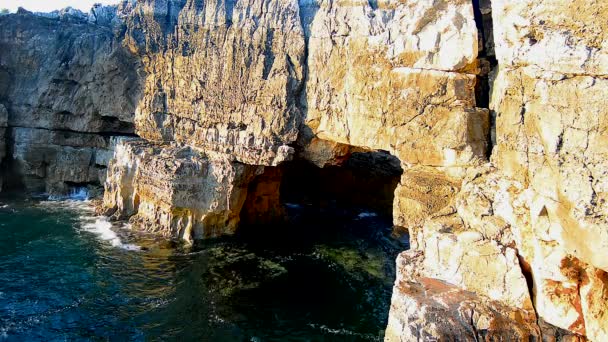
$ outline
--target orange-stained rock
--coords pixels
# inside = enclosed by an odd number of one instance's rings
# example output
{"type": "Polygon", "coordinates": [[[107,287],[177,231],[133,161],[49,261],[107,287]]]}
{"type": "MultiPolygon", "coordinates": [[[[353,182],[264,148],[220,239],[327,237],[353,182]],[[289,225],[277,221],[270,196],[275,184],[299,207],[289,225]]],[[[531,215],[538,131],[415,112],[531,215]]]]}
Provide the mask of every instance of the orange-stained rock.
{"type": "Polygon", "coordinates": [[[491,340],[507,340],[520,341],[538,339],[542,336],[533,311],[514,308],[478,295],[474,292],[464,290],[459,287],[441,280],[418,275],[416,266],[420,265],[421,253],[404,252],[397,259],[398,276],[394,286],[388,325],[385,335],[385,341],[408,341],[449,340],[468,341],[491,340]]]}

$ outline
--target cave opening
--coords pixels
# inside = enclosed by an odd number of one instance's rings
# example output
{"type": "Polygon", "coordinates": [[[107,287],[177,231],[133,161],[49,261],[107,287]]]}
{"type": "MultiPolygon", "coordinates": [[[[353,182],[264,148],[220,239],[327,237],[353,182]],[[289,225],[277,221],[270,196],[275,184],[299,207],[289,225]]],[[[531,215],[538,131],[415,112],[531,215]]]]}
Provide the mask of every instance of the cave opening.
{"type": "Polygon", "coordinates": [[[308,212],[314,212],[318,215],[329,216],[356,215],[362,217],[380,217],[392,220],[392,214],[394,193],[403,172],[399,159],[382,150],[378,152],[355,152],[345,161],[339,165],[328,166],[320,168],[306,161],[295,161],[286,165],[281,186],[281,201],[287,210],[300,208],[308,212]]]}
{"type": "Polygon", "coordinates": [[[407,233],[393,228],[393,203],[395,190],[399,183],[403,172],[399,159],[384,151],[355,152],[339,164],[319,167],[306,160],[298,159],[274,168],[268,168],[250,184],[247,197],[241,213],[241,227],[238,233],[247,236],[263,234],[272,235],[270,239],[287,241],[291,240],[306,241],[311,244],[335,238],[336,234],[369,241],[379,240],[391,236],[401,245],[402,250],[409,248],[407,233]],[[298,233],[306,230],[306,234],[298,233]]]}
{"type": "Polygon", "coordinates": [[[245,268],[249,273],[259,268],[255,287],[235,295],[234,302],[249,302],[255,297],[256,317],[266,314],[258,308],[268,307],[268,303],[274,303],[272,315],[279,313],[296,321],[304,318],[307,325],[312,320],[322,321],[324,325],[350,327],[354,330],[371,334],[384,328],[387,324],[393,285],[396,277],[396,256],[409,247],[408,234],[396,235],[392,216],[394,193],[403,172],[400,161],[386,151],[353,153],[338,165],[319,167],[305,160],[297,159],[274,168],[268,167],[249,184],[247,197],[241,213],[241,223],[236,235],[229,238],[227,245],[246,246],[246,253],[240,256],[231,249],[230,275],[245,268]],[[258,265],[243,265],[261,259],[258,265]]]}

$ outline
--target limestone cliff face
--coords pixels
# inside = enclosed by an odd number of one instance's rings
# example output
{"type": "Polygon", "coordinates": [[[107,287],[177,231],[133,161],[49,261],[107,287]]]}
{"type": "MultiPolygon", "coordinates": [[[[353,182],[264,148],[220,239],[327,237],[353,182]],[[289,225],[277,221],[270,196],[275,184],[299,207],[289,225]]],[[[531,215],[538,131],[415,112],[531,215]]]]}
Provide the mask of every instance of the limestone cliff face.
{"type": "Polygon", "coordinates": [[[321,167],[342,165],[356,152],[384,151],[399,159],[403,171],[392,202],[394,224],[409,229],[412,249],[400,255],[386,337],[387,341],[504,339],[509,340],[586,338],[596,341],[608,340],[608,176],[608,129],[605,95],[607,89],[608,7],[602,3],[543,1],[386,0],[378,1],[306,0],[145,0],[125,2],[116,7],[96,7],[89,16],[68,11],[44,16],[24,13],[0,18],[0,138],[0,156],[20,173],[27,187],[49,189],[105,181],[104,213],[167,237],[190,240],[233,233],[241,223],[266,223],[283,215],[279,193],[284,167],[293,157],[321,167]],[[140,138],[118,139],[110,136],[135,132],[140,138]]]}
{"type": "Polygon", "coordinates": [[[512,188],[508,190],[513,211],[496,213],[510,222],[521,256],[529,263],[534,283],[535,302],[538,313],[549,322],[562,328],[584,334],[596,341],[608,340],[608,314],[606,307],[608,296],[608,229],[606,200],[608,195],[607,163],[608,141],[607,111],[604,98],[607,89],[608,33],[604,17],[608,12],[608,4],[598,3],[596,7],[579,2],[566,3],[553,1],[540,5],[528,0],[514,6],[504,1],[495,1],[493,5],[496,19],[496,51],[500,69],[495,76],[491,106],[497,113],[497,148],[491,159],[501,174],[512,181],[512,188]],[[514,27],[513,20],[517,19],[520,24],[514,27]]]}
{"type": "Polygon", "coordinates": [[[135,117],[137,133],[143,138],[153,141],[164,142],[174,141],[227,154],[244,163],[259,165],[276,165],[290,158],[294,150],[286,145],[295,141],[302,115],[297,102],[303,83],[305,63],[305,45],[297,0],[220,1],[177,1],[156,0],[138,2],[128,20],[125,44],[131,51],[142,59],[146,73],[144,96],[138,106],[135,117]]]}
{"type": "Polygon", "coordinates": [[[118,8],[95,8],[88,16],[77,11],[67,10],[42,16],[23,11],[15,15],[0,16],[0,98],[0,102],[5,109],[1,127],[6,127],[6,139],[11,155],[12,171],[20,176],[11,178],[11,183],[21,182],[32,192],[60,192],[66,188],[66,183],[103,183],[105,166],[108,158],[103,154],[110,150],[108,135],[133,133],[133,116],[142,90],[138,62],[119,42],[123,26],[118,8]]]}
{"type": "MultiPolygon", "coordinates": [[[[604,102],[605,85],[606,23],[602,19],[608,8],[603,4],[592,6],[578,2],[551,1],[547,2],[492,0],[492,8],[495,49],[498,65],[490,77],[491,91],[490,107],[496,119],[496,143],[489,164],[480,168],[471,168],[460,186],[460,190],[445,208],[425,220],[423,225],[414,230],[414,250],[402,254],[402,272],[440,279],[527,312],[533,308],[541,319],[566,331],[584,336],[596,342],[608,339],[608,280],[605,262],[608,258],[605,195],[606,172],[605,153],[608,139],[604,121],[606,114],[604,102]],[[526,274],[529,292],[522,276],[526,274]],[[466,260],[473,254],[475,260],[466,260]]],[[[402,315],[403,307],[393,305],[387,336],[391,339],[403,339],[403,334],[392,331],[412,318],[402,315]]],[[[417,278],[410,275],[397,281],[393,302],[400,305],[399,287],[417,278]]],[[[441,329],[430,329],[437,337],[447,332],[441,329]]],[[[477,317],[471,324],[471,329],[480,329],[477,317]]],[[[488,332],[504,336],[489,325],[488,332]]],[[[401,291],[403,297],[411,297],[411,291],[401,291]]],[[[528,323],[534,321],[534,317],[523,315],[528,323]]],[[[552,334],[539,327],[543,335],[552,334]]],[[[533,330],[526,333],[535,336],[533,330]]]]}
{"type": "Polygon", "coordinates": [[[369,149],[384,149],[398,157],[405,166],[420,165],[439,167],[464,167],[485,153],[485,139],[484,124],[488,110],[477,109],[474,89],[477,69],[477,33],[471,3],[467,1],[383,1],[378,3],[363,1],[302,1],[304,21],[308,37],[308,77],[305,94],[306,118],[305,123],[314,139],[328,140],[369,149]]]}
{"type": "Polygon", "coordinates": [[[187,147],[176,147],[157,145],[137,139],[119,142],[111,164],[104,197],[104,204],[108,208],[106,214],[114,215],[118,218],[131,217],[131,222],[144,229],[169,237],[177,237],[187,240],[214,237],[234,232],[240,220],[240,213],[247,196],[248,185],[255,177],[263,172],[264,167],[247,165],[231,161],[228,155],[222,154],[200,152],[187,147]]]}

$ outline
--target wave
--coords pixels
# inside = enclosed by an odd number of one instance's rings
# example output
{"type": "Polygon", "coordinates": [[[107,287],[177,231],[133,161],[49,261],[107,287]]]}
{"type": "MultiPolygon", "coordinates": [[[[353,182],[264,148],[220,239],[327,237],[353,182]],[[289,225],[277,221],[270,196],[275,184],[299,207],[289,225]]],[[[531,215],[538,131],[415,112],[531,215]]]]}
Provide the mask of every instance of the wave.
{"type": "Polygon", "coordinates": [[[136,251],[141,250],[141,247],[134,244],[127,244],[123,243],[119,236],[112,229],[112,223],[105,217],[82,216],[81,219],[83,222],[82,228],[86,231],[90,232],[98,236],[102,240],[109,242],[112,246],[122,248],[122,249],[136,251]]]}
{"type": "Polygon", "coordinates": [[[75,188],[68,196],[58,197],[49,196],[49,200],[40,202],[39,206],[51,211],[60,211],[68,209],[79,214],[79,225],[83,230],[94,234],[100,239],[109,243],[114,247],[132,251],[140,251],[141,247],[137,245],[133,244],[124,243],[114,230],[112,224],[107,217],[95,216],[93,207],[91,203],[88,199],[88,191],[84,188],[75,188]]]}
{"type": "Polygon", "coordinates": [[[285,206],[291,209],[298,209],[302,208],[302,206],[298,204],[290,203],[285,203],[285,206]]]}
{"type": "Polygon", "coordinates": [[[317,329],[331,335],[359,337],[360,339],[380,341],[382,340],[381,334],[377,335],[371,334],[360,333],[342,328],[336,329],[331,328],[325,325],[322,325],[309,323],[308,326],[314,329],[317,329]]]}
{"type": "Polygon", "coordinates": [[[378,216],[377,213],[371,212],[361,212],[358,216],[359,219],[365,218],[376,217],[378,216]]]}
{"type": "Polygon", "coordinates": [[[75,187],[71,189],[69,194],[65,195],[50,195],[47,200],[54,201],[62,201],[66,200],[81,201],[85,201],[89,200],[89,192],[87,188],[88,187],[75,187]]]}

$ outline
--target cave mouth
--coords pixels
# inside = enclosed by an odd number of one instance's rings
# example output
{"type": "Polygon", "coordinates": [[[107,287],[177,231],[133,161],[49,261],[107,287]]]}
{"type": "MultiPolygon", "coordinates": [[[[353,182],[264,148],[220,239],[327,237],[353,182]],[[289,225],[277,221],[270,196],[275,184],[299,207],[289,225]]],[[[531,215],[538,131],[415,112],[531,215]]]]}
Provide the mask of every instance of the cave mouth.
{"type": "MultiPolygon", "coordinates": [[[[408,234],[396,236],[392,216],[394,192],[400,181],[402,172],[399,160],[386,152],[356,152],[339,165],[320,168],[305,160],[295,160],[274,168],[266,167],[265,172],[250,184],[240,227],[235,235],[221,239],[225,246],[237,247],[223,254],[230,256],[223,261],[229,269],[216,272],[224,274],[240,274],[246,271],[246,279],[255,279],[256,283],[244,292],[236,292],[231,302],[248,303],[255,299],[255,312],[250,315],[257,318],[264,315],[264,308],[270,308],[273,316],[264,322],[275,322],[278,316],[297,326],[302,319],[307,329],[323,326],[347,330],[367,339],[377,339],[378,331],[383,331],[387,324],[393,286],[396,278],[396,259],[398,254],[409,248],[408,234]],[[280,220],[264,220],[268,217],[273,218],[279,210],[282,215],[280,220]],[[256,224],[247,223],[247,218],[253,218],[256,224]]],[[[198,241],[194,248],[206,248],[214,241],[198,241]]]]}
{"type": "Polygon", "coordinates": [[[241,216],[241,226],[237,232],[248,239],[260,240],[260,234],[266,236],[265,240],[280,242],[312,245],[330,241],[346,239],[366,241],[372,243],[388,238],[394,238],[403,250],[409,247],[407,233],[396,229],[393,225],[393,208],[394,192],[400,181],[403,172],[399,159],[384,151],[355,152],[339,164],[321,168],[306,160],[298,159],[284,164],[277,168],[269,168],[250,187],[248,197],[241,216]],[[278,203],[277,207],[268,203],[278,203]],[[278,194],[275,198],[270,192],[278,194]]]}
{"type": "Polygon", "coordinates": [[[341,164],[320,168],[306,161],[298,160],[286,165],[281,186],[281,201],[287,209],[301,207],[321,215],[348,214],[356,213],[362,216],[376,216],[392,220],[392,216],[394,193],[403,172],[399,159],[384,151],[377,152],[355,152],[345,161],[341,164]]]}

